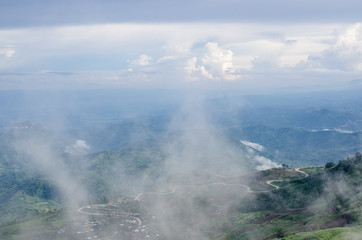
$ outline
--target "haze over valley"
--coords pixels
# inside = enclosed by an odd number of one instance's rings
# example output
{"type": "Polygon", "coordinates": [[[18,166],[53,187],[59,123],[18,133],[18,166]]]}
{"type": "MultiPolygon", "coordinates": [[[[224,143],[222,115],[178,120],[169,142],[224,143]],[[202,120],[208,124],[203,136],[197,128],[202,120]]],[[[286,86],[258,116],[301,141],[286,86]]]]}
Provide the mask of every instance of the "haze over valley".
{"type": "MultiPolygon", "coordinates": [[[[116,91],[104,90],[81,92],[74,91],[58,92],[55,98],[53,92],[22,92],[9,92],[3,95],[3,99],[8,99],[7,121],[3,121],[1,141],[2,216],[1,220],[3,237],[11,238],[58,239],[119,239],[208,239],[212,238],[231,239],[234,227],[244,229],[246,222],[235,223],[233,217],[254,214],[250,223],[262,221],[264,225],[237,233],[244,238],[253,238],[257,235],[266,238],[279,231],[286,235],[289,230],[280,223],[275,227],[263,219],[270,215],[271,220],[278,217],[293,218],[306,213],[314,225],[318,214],[326,215],[326,220],[318,223],[321,229],[348,225],[351,220],[337,220],[344,214],[353,214],[352,227],[359,220],[359,208],[355,199],[359,190],[358,170],[352,170],[355,183],[345,182],[349,175],[331,178],[343,187],[339,191],[347,191],[353,198],[342,201],[353,201],[337,215],[331,215],[329,201],[323,200],[328,191],[329,176],[323,168],[326,164],[354,156],[361,147],[360,97],[349,90],[337,102],[332,92],[301,93],[290,95],[238,95],[227,93],[204,92],[196,95],[183,92],[124,90],[116,91]],[[319,104],[309,105],[308,100],[314,96],[325,100],[319,104]],[[317,213],[311,210],[315,204],[326,204],[325,209],[317,213]],[[30,109],[42,108],[42,119],[31,110],[23,115],[25,109],[30,109]],[[310,207],[302,203],[305,197],[312,199],[310,207]],[[299,189],[302,182],[311,191],[299,189]],[[55,105],[63,112],[53,114],[55,105]],[[289,207],[279,214],[281,204],[289,207]],[[308,195],[301,197],[299,191],[308,191],[308,195]],[[270,206],[264,206],[265,198],[269,198],[270,206]],[[11,104],[20,105],[20,109],[12,108],[11,104]],[[18,99],[16,103],[11,103],[10,98],[18,99]],[[259,216],[252,212],[265,211],[259,216]],[[335,221],[330,227],[328,221],[335,221]],[[77,95],[76,100],[70,98],[77,95]]],[[[318,229],[314,227],[300,228],[299,221],[294,221],[293,232],[318,229]]],[[[356,155],[353,169],[359,169],[359,155],[356,155]]],[[[331,194],[338,199],[340,195],[336,192],[331,194]]]]}
{"type": "Polygon", "coordinates": [[[12,0],[0,2],[0,240],[81,240],[85,239],[120,240],[208,240],[279,239],[292,240],[315,239],[356,240],[362,237],[362,51],[361,2],[356,0],[342,2],[321,0],[313,1],[184,0],[180,2],[160,0],[148,1],[81,0],[77,1],[12,0]]]}

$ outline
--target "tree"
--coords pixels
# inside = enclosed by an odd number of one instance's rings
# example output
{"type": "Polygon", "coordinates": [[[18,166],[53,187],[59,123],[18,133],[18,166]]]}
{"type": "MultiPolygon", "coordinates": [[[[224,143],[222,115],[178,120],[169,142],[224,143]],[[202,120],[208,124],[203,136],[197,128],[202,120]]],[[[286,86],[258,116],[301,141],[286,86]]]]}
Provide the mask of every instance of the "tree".
{"type": "Polygon", "coordinates": [[[290,167],[288,165],[283,163],[282,166],[283,169],[288,169],[290,167]]]}
{"type": "Polygon", "coordinates": [[[331,168],[335,166],[335,163],[331,162],[329,162],[325,164],[325,167],[326,169],[331,168]]]}

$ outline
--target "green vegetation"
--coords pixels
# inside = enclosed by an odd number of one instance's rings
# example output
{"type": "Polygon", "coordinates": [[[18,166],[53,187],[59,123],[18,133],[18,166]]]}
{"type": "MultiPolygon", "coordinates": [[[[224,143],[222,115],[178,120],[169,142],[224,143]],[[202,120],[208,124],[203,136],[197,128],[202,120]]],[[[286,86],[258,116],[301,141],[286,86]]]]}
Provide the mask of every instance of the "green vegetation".
{"type": "MultiPolygon", "coordinates": [[[[238,185],[236,178],[222,178],[223,184],[213,184],[201,183],[197,185],[187,185],[171,194],[144,193],[141,202],[128,200],[123,198],[115,202],[110,199],[98,199],[99,202],[110,202],[108,208],[114,211],[121,209],[126,212],[139,214],[151,220],[154,213],[152,209],[159,203],[158,209],[168,209],[168,213],[163,217],[168,221],[172,222],[176,217],[177,225],[172,225],[172,233],[178,235],[172,239],[182,239],[193,235],[189,232],[196,227],[204,235],[212,239],[228,240],[245,239],[272,239],[276,238],[289,240],[304,239],[344,239],[344,237],[358,236],[361,231],[362,194],[359,190],[362,185],[361,169],[362,165],[361,154],[357,153],[354,157],[341,161],[332,168],[306,168],[301,170],[308,172],[309,176],[291,169],[271,169],[248,176],[249,184],[253,185],[253,189],[265,189],[260,192],[246,193],[245,188],[238,185]],[[279,189],[268,186],[264,183],[271,179],[278,180],[279,189]],[[336,188],[337,185],[344,185],[341,189],[336,188]],[[207,217],[208,221],[204,222],[207,217]]],[[[72,239],[73,235],[64,230],[70,228],[72,223],[65,219],[59,204],[50,205],[52,200],[43,200],[37,196],[46,196],[40,190],[35,192],[31,186],[28,192],[18,191],[9,202],[14,204],[13,208],[8,207],[9,211],[16,213],[15,208],[22,206],[31,207],[38,209],[23,220],[9,218],[0,225],[0,235],[2,239],[20,239],[33,238],[72,239]],[[31,231],[38,228],[39,232],[31,231]],[[30,192],[35,197],[29,197],[30,192]]],[[[130,164],[126,161],[114,160],[121,156],[131,156],[125,153],[102,152],[102,153],[89,156],[95,168],[95,172],[99,178],[101,173],[112,174],[111,167],[118,163],[128,167],[133,173],[137,174],[139,163],[130,164]]],[[[122,218],[120,214],[118,218],[105,218],[109,223],[102,228],[109,229],[122,218]]],[[[38,178],[30,178],[30,182],[38,186],[42,189],[46,189],[38,178]]],[[[132,154],[147,157],[150,153],[143,153],[133,150],[132,154]]],[[[145,169],[155,168],[154,163],[145,161],[148,165],[145,169]]],[[[154,229],[161,223],[156,219],[153,225],[154,229]]],[[[96,215],[91,217],[88,221],[98,221],[96,215]]],[[[24,215],[28,213],[24,207],[20,209],[24,215]]],[[[102,180],[95,177],[94,181],[98,183],[102,180]]],[[[146,177],[148,171],[142,170],[146,177]]],[[[214,177],[208,177],[212,182],[214,177]]],[[[15,174],[12,179],[17,179],[15,174]]],[[[239,181],[245,182],[240,177],[239,181]]]]}
{"type": "Polygon", "coordinates": [[[325,168],[331,168],[335,166],[335,163],[331,162],[329,162],[325,164],[325,168]]]}
{"type": "Polygon", "coordinates": [[[324,167],[306,167],[299,169],[310,175],[320,172],[323,172],[324,171],[324,167]]]}
{"type": "Polygon", "coordinates": [[[361,237],[362,231],[362,226],[357,226],[353,227],[333,228],[330,229],[322,230],[321,230],[309,232],[297,233],[287,237],[281,238],[284,240],[302,240],[306,239],[311,240],[340,240],[353,239],[357,239],[361,237]]]}
{"type": "MultiPolygon", "coordinates": [[[[361,154],[357,153],[354,157],[341,161],[332,168],[307,169],[310,176],[304,178],[294,179],[286,182],[280,185],[280,189],[275,189],[271,192],[258,194],[252,199],[242,199],[238,207],[234,208],[228,217],[224,221],[223,225],[229,227],[221,228],[224,233],[219,239],[225,240],[248,239],[269,239],[273,238],[292,239],[345,239],[342,237],[353,236],[357,237],[361,232],[362,195],[360,191],[362,184],[362,179],[361,170],[362,165],[361,154]],[[354,227],[344,227],[346,226],[356,226],[354,227]]],[[[267,170],[265,175],[277,174],[277,170],[267,170]]]]}
{"type": "Polygon", "coordinates": [[[301,128],[285,127],[280,128],[263,125],[255,125],[242,128],[234,128],[228,129],[227,134],[232,137],[238,139],[246,140],[260,144],[265,147],[265,152],[261,152],[259,153],[279,163],[283,163],[291,167],[322,166],[331,161],[336,162],[343,158],[360,150],[361,146],[361,132],[351,133],[348,134],[334,131],[312,131],[301,128]]]}
{"type": "MultiPolygon", "coordinates": [[[[181,172],[167,178],[163,186],[164,192],[160,193],[157,185],[160,176],[164,176],[166,157],[159,147],[151,141],[145,141],[141,144],[133,146],[126,145],[117,150],[100,152],[82,156],[59,151],[58,157],[68,166],[69,174],[88,190],[87,202],[81,202],[82,206],[96,203],[106,207],[107,211],[120,213],[108,218],[110,225],[104,224],[103,228],[113,230],[113,224],[118,220],[136,213],[151,218],[163,211],[153,212],[153,206],[158,206],[158,210],[167,210],[163,217],[170,222],[176,218],[179,226],[172,226],[174,234],[178,234],[178,239],[191,238],[192,234],[183,230],[197,228],[203,235],[211,239],[229,240],[244,239],[271,239],[275,238],[294,239],[338,239],[358,233],[361,229],[362,195],[362,154],[358,153],[354,156],[335,164],[329,159],[322,159],[324,167],[305,167],[300,171],[288,167],[293,164],[287,161],[282,168],[271,169],[243,176],[231,177],[217,175],[207,171],[195,171],[187,175],[181,172]],[[135,195],[142,193],[142,201],[135,201],[135,195]],[[114,199],[123,199],[121,205],[114,199]]],[[[67,207],[61,191],[56,184],[45,177],[41,172],[34,169],[24,156],[17,154],[8,144],[20,133],[14,133],[0,136],[0,239],[37,239],[42,234],[43,239],[75,239],[72,233],[71,223],[77,225],[79,220],[69,220],[63,213],[67,207]]],[[[270,138],[274,137],[273,130],[268,129],[273,133],[253,132],[261,138],[267,134],[270,138]]],[[[24,134],[33,134],[36,130],[44,138],[44,133],[38,129],[28,129],[24,134]]],[[[295,134],[294,130],[280,130],[287,139],[291,132],[295,134]]],[[[91,215],[87,221],[101,221],[97,215],[91,215]]],[[[318,143],[315,147],[319,144],[336,144],[347,139],[334,140],[328,143],[318,143]]],[[[305,137],[305,131],[298,130],[301,138],[305,137]]],[[[309,143],[302,148],[313,149],[309,143]]],[[[281,156],[290,158],[285,151],[281,156]]],[[[313,133],[308,133],[309,138],[314,138],[313,133]]],[[[301,144],[298,140],[289,144],[301,144]]],[[[255,142],[263,143],[257,137],[255,142]]],[[[322,135],[331,133],[317,133],[322,135]]]]}
{"type": "MultiPolygon", "coordinates": [[[[14,129],[8,133],[0,135],[0,239],[12,239],[20,232],[27,232],[27,226],[32,225],[55,231],[62,228],[66,221],[61,213],[66,209],[69,198],[65,199],[64,194],[57,184],[44,175],[44,171],[39,171],[34,164],[37,159],[29,161],[28,156],[19,153],[13,147],[18,139],[26,139],[30,136],[34,136],[37,141],[41,140],[47,143],[54,141],[38,126],[33,126],[27,122],[24,128],[14,129]]],[[[68,175],[75,179],[81,186],[86,188],[88,194],[87,201],[78,204],[108,203],[121,196],[139,193],[146,182],[152,183],[162,171],[162,164],[165,158],[156,147],[148,144],[142,147],[125,147],[118,151],[105,151],[88,155],[81,155],[66,153],[61,150],[54,150],[58,155],[51,156],[59,159],[67,165],[68,175]]],[[[71,239],[70,235],[63,239],[71,239]]],[[[60,165],[59,170],[64,171],[60,165]]],[[[27,239],[25,234],[22,239],[27,239]]],[[[55,140],[56,146],[59,142],[55,140]]]]}

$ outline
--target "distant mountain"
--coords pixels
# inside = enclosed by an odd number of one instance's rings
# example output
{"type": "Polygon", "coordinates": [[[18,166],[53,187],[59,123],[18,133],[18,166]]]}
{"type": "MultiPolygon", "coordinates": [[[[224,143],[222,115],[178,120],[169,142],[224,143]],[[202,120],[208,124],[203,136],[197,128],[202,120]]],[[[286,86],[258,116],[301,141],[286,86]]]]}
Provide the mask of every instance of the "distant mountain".
{"type": "Polygon", "coordinates": [[[362,145],[361,141],[362,137],[361,132],[345,132],[338,129],[336,130],[331,129],[309,130],[298,128],[282,128],[270,127],[263,125],[257,125],[243,128],[232,128],[227,130],[227,134],[234,138],[257,143],[265,147],[263,154],[271,159],[280,163],[286,163],[294,167],[307,166],[318,166],[323,165],[327,162],[332,161],[336,162],[344,157],[344,156],[354,154],[362,149],[362,145]]]}

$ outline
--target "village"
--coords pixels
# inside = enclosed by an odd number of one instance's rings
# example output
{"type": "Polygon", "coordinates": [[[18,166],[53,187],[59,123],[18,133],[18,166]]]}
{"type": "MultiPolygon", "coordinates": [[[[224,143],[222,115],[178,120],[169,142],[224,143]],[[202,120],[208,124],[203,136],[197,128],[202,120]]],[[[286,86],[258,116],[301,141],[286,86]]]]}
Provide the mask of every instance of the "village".
{"type": "Polygon", "coordinates": [[[132,201],[125,197],[109,204],[95,204],[82,207],[78,210],[75,216],[70,219],[68,224],[61,229],[57,230],[57,234],[59,237],[72,235],[71,236],[77,239],[128,239],[132,240],[151,239],[160,239],[160,232],[154,228],[154,224],[152,224],[156,218],[155,216],[143,216],[138,212],[136,211],[137,207],[137,201],[132,201]]]}

